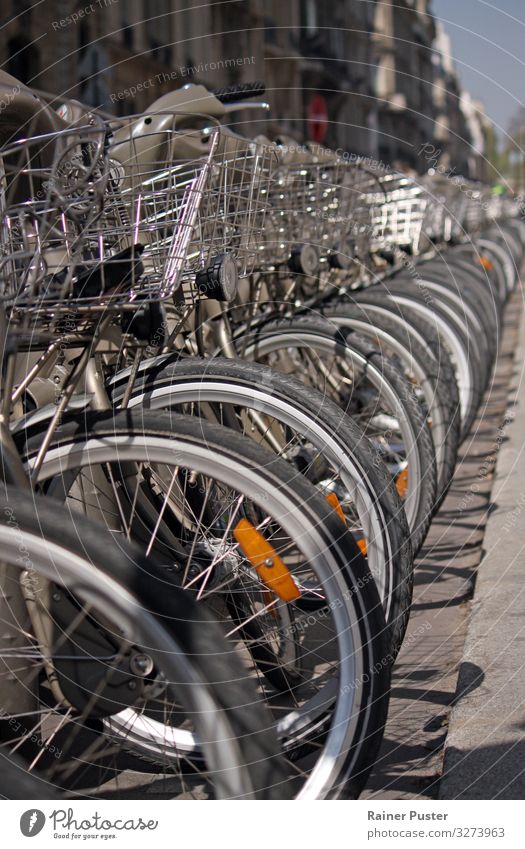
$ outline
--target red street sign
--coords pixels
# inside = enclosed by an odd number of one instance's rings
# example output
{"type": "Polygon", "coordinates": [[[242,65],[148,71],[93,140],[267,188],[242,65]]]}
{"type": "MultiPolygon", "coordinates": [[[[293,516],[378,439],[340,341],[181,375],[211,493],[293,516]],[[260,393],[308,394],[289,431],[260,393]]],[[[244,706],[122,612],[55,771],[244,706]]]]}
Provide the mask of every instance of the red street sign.
{"type": "Polygon", "coordinates": [[[310,101],[308,111],[308,122],[310,139],[318,143],[322,143],[325,139],[328,127],[328,113],[327,104],[324,96],[320,94],[315,94],[310,101]]]}

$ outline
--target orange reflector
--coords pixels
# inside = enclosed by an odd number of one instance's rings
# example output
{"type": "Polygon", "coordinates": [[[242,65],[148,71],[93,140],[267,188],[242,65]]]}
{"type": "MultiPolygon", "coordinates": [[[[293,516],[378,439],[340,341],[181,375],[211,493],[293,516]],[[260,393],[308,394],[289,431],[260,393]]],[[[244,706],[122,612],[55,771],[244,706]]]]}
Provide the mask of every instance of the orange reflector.
{"type": "Polygon", "coordinates": [[[364,556],[367,556],[367,545],[365,540],[363,539],[359,539],[361,540],[356,540],[358,546],[364,556]]]}
{"type": "Polygon", "coordinates": [[[234,535],[243,553],[254,567],[262,582],[281,599],[286,602],[292,601],[300,597],[300,592],[290,574],[289,570],[270,543],[255,528],[247,519],[241,519],[234,529],[234,535]]]}
{"type": "MultiPolygon", "coordinates": [[[[326,500],[330,505],[337,513],[341,520],[347,524],[345,516],[338,498],[335,493],[331,493],[326,496],[326,500]]],[[[361,552],[364,556],[367,556],[367,545],[365,539],[360,539],[355,541],[356,542],[361,552]]]]}
{"type": "Polygon", "coordinates": [[[408,488],[408,467],[399,473],[396,479],[396,488],[399,495],[402,499],[406,496],[408,488]]]}
{"type": "Polygon", "coordinates": [[[326,500],[329,504],[336,512],[341,520],[346,524],[346,520],[340,503],[336,493],[332,492],[326,496],[326,500]]]}
{"type": "Polygon", "coordinates": [[[485,256],[481,255],[480,255],[478,259],[478,260],[481,265],[485,270],[489,271],[493,270],[493,264],[489,258],[485,256]]]}

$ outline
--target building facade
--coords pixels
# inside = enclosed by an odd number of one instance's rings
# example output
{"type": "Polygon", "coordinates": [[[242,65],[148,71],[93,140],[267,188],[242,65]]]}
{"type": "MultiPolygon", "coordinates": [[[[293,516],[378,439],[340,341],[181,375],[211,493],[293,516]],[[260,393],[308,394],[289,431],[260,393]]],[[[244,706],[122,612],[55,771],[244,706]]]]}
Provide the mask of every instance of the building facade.
{"type": "Polygon", "coordinates": [[[424,0],[387,0],[377,4],[372,37],[376,60],[376,91],[379,128],[377,146],[379,158],[389,163],[404,165],[419,171],[422,165],[420,152],[426,143],[433,139],[435,114],[432,93],[434,74],[432,54],[435,31],[435,22],[429,10],[430,4],[424,0]]]}
{"type": "Polygon", "coordinates": [[[440,163],[447,171],[454,168],[460,174],[469,173],[473,154],[478,157],[483,156],[483,140],[481,126],[476,120],[476,116],[471,100],[467,94],[462,91],[452,56],[450,39],[442,24],[438,22],[436,26],[436,36],[434,48],[434,68],[435,76],[433,90],[433,95],[435,114],[434,143],[436,150],[434,156],[439,156],[440,163]]]}
{"type": "Polygon", "coordinates": [[[398,167],[422,171],[428,166],[423,152],[433,143],[447,165],[454,163],[459,172],[481,174],[481,151],[475,121],[482,122],[482,110],[472,107],[463,93],[450,56],[450,44],[441,25],[433,19],[430,0],[231,0],[183,0],[45,0],[33,9],[21,0],[4,0],[5,19],[0,31],[0,61],[4,69],[33,87],[64,97],[77,98],[120,116],[142,110],[166,92],[189,83],[202,82],[211,88],[260,79],[266,82],[270,113],[242,111],[234,116],[245,132],[283,133],[373,158],[398,167]]]}

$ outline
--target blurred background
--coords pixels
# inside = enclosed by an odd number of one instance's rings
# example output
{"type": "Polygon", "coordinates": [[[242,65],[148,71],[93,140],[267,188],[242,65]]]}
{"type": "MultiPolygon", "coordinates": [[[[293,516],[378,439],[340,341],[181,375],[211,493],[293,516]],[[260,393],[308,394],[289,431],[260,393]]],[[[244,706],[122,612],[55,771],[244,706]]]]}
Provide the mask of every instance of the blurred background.
{"type": "MultiPolygon", "coordinates": [[[[255,132],[281,132],[365,156],[408,171],[424,172],[432,165],[487,182],[504,181],[517,191],[524,189],[525,111],[517,108],[504,136],[496,129],[482,101],[464,87],[454,59],[450,33],[430,0],[218,0],[206,3],[199,0],[49,0],[3,0],[0,34],[0,66],[32,87],[63,97],[76,98],[120,116],[144,109],[165,92],[194,81],[213,87],[260,79],[265,81],[271,110],[266,121],[254,113],[238,116],[255,132]]],[[[473,8],[488,5],[475,0],[473,8]]]]}

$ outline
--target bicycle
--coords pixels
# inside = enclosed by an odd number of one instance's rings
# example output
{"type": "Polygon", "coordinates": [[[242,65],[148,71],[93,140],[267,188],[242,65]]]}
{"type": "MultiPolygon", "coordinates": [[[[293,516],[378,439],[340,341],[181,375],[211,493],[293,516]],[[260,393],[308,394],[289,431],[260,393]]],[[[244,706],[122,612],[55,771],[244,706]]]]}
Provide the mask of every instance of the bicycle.
{"type": "MultiPolygon", "coordinates": [[[[63,277],[51,276],[32,298],[23,300],[23,320],[49,321],[48,329],[59,330],[60,345],[79,348],[79,359],[59,395],[55,413],[46,422],[46,411],[27,413],[14,434],[36,487],[86,509],[142,544],[145,551],[168,559],[167,573],[202,598],[212,570],[218,575],[206,594],[218,603],[220,620],[241,637],[245,660],[262,687],[278,676],[289,692],[292,676],[311,688],[302,697],[302,728],[279,723],[287,752],[299,758],[298,745],[320,752],[316,766],[297,792],[305,796],[358,792],[372,764],[384,722],[388,668],[373,670],[383,656],[381,607],[361,554],[339,519],[318,494],[281,463],[229,431],[186,418],[104,413],[75,416],[66,412],[76,381],[85,378],[97,390],[93,350],[103,337],[103,321],[114,314],[165,294],[158,289],[168,278],[178,288],[177,273],[155,278],[155,238],[144,248],[144,267],[153,268],[153,277],[138,272],[135,251],[118,256],[112,269],[110,256],[70,261],[63,277]],[[323,643],[335,656],[323,673],[300,673],[296,654],[301,645],[319,637],[296,630],[298,640],[290,640],[294,611],[302,623],[306,609],[315,611],[329,637],[323,643]],[[284,597],[272,595],[272,579],[265,572],[256,547],[268,544],[283,574],[287,588],[284,597]],[[102,285],[95,296],[84,287],[109,278],[116,267],[123,292],[102,285]],[[56,317],[67,314],[76,319],[66,332],[56,317]],[[143,299],[129,304],[129,291],[142,286],[143,299]],[[55,289],[47,284],[58,284],[67,295],[53,299],[55,289]],[[204,513],[213,503],[215,512],[205,522],[204,513]],[[273,633],[273,647],[268,650],[265,635],[273,633]],[[175,554],[183,557],[184,568],[178,569],[175,554]],[[197,566],[198,575],[188,576],[189,566],[197,566]],[[103,320],[92,324],[102,307],[103,320]],[[255,635],[251,621],[263,630],[255,635]],[[304,597],[301,603],[293,604],[298,594],[304,597]],[[221,595],[221,573],[226,584],[221,595]],[[280,656],[279,641],[287,654],[280,656]]],[[[155,764],[163,738],[154,743],[143,735],[134,736],[134,750],[155,764]]],[[[21,402],[35,376],[19,356],[25,376],[10,398],[21,402]]],[[[200,758],[195,738],[186,734],[187,757],[200,758]]],[[[109,213],[116,216],[129,201],[117,197],[109,213]]],[[[47,228],[41,226],[39,249],[45,257],[47,228]]],[[[133,232],[124,227],[108,233],[118,240],[133,232]]],[[[40,253],[32,255],[23,268],[39,267],[40,253]]],[[[59,241],[67,246],[69,232],[62,228],[59,241]]],[[[44,358],[57,341],[55,335],[41,354],[44,358]]],[[[112,722],[111,733],[122,736],[123,728],[112,722]]],[[[95,218],[83,227],[82,238],[89,232],[95,218]]],[[[176,237],[187,237],[190,228],[182,229],[176,237]]],[[[312,645],[303,655],[314,657],[312,645]]],[[[49,198],[42,214],[49,214],[49,198]]],[[[148,197],[152,204],[160,194],[148,197]]],[[[294,685],[294,701],[300,690],[294,685]]]]}

